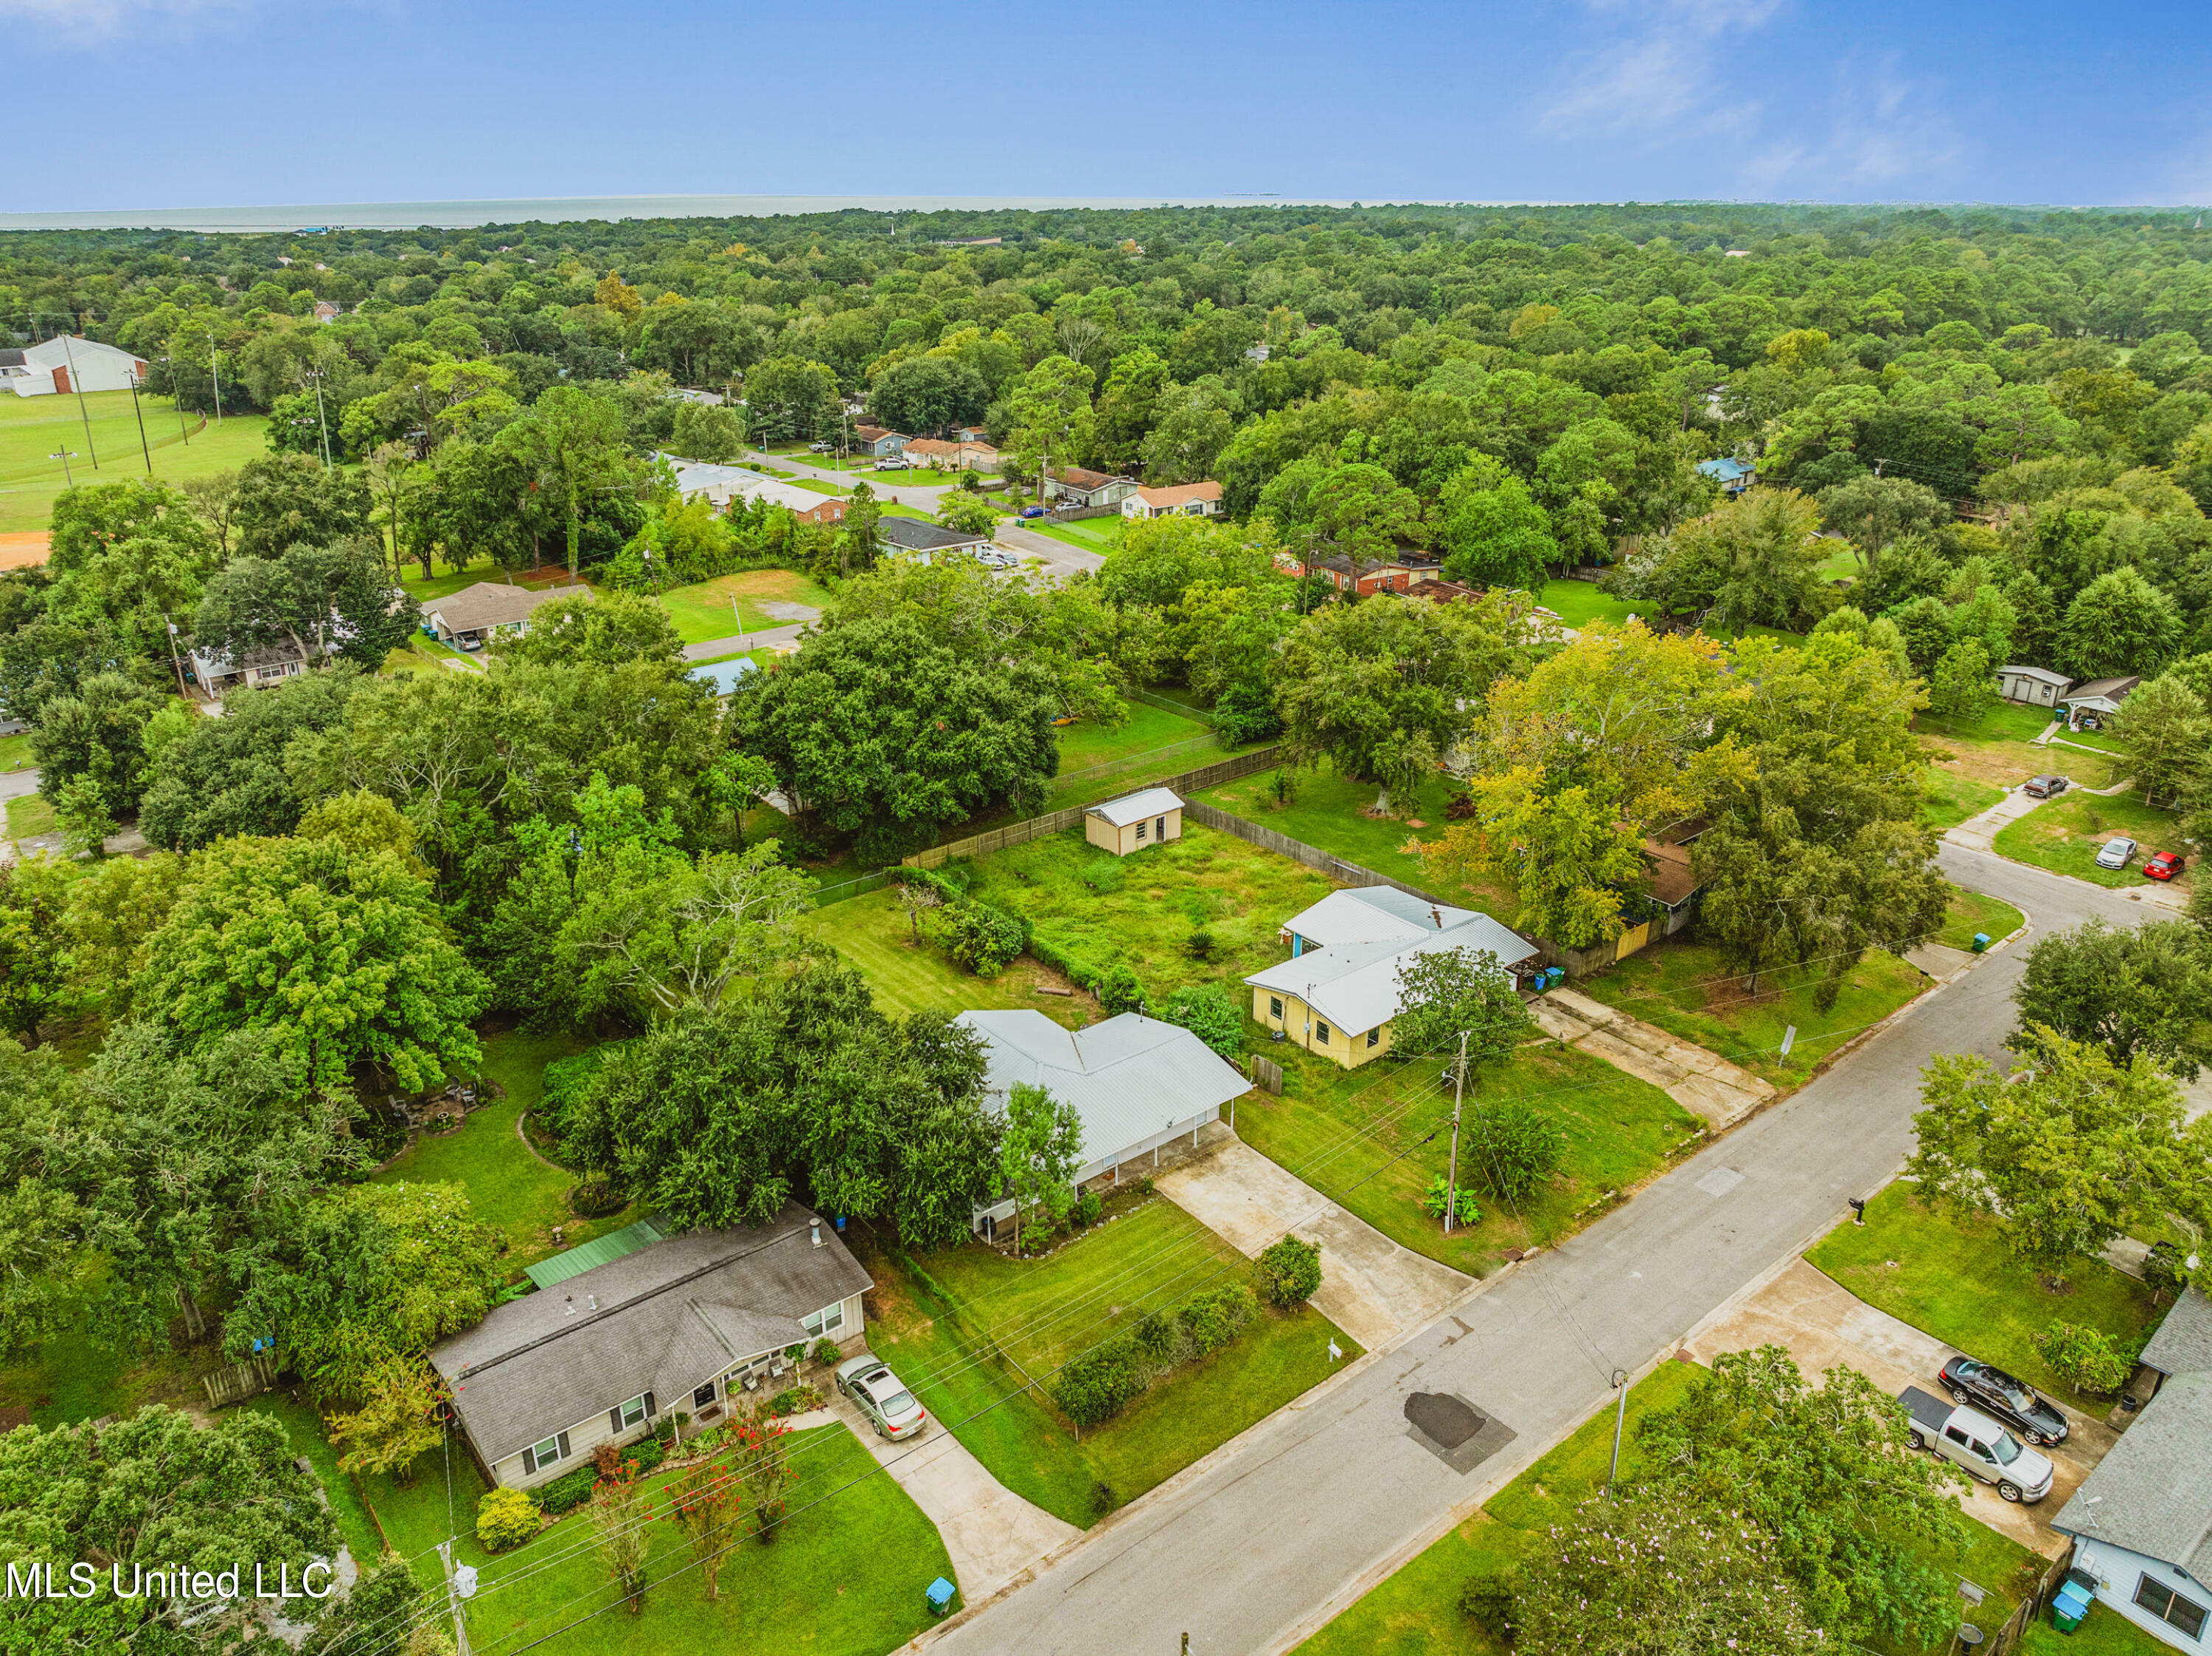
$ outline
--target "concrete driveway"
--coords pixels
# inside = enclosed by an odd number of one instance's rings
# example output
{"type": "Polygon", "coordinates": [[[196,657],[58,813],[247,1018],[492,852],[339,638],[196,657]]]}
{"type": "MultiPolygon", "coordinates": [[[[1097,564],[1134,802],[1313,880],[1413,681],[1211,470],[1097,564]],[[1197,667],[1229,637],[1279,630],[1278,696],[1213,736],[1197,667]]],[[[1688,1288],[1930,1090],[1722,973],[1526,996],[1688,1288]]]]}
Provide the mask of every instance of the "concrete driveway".
{"type": "Polygon", "coordinates": [[[1474,1279],[1400,1246],[1240,1141],[1227,1137],[1213,1148],[1156,1177],[1155,1188],[1250,1258],[1288,1233],[1322,1247],[1322,1284],[1311,1302],[1370,1352],[1386,1348],[1407,1332],[1425,1325],[1475,1286],[1474,1279]]]}
{"type": "Polygon", "coordinates": [[[1616,1068],[1656,1086],[1683,1107],[1701,1117],[1717,1132],[1778,1095],[1775,1086],[1726,1059],[1578,992],[1559,987],[1537,997],[1528,1008],[1538,1027],[1547,1034],[1607,1061],[1616,1068]]]}
{"type": "MultiPolygon", "coordinates": [[[[831,1386],[826,1414],[848,1426],[936,1526],[954,1566],[957,1584],[968,1604],[980,1603],[1081,1532],[1005,1489],[941,1422],[933,1422],[921,1439],[894,1443],[881,1437],[854,1404],[831,1386]]],[[[799,1417],[811,1424],[816,1415],[799,1417]]]]}
{"type": "MultiPolygon", "coordinates": [[[[1863,1302],[1802,1259],[1794,1260],[1763,1287],[1692,1334],[1681,1348],[1698,1361],[1709,1362],[1716,1355],[1771,1344],[1784,1346],[1808,1376],[1838,1365],[1857,1370],[1893,1395],[1912,1385],[1942,1396],[1938,1375],[1958,1350],[1863,1302]]],[[[2061,1556],[2071,1543],[2048,1526],[2078,1485],[2118,1441],[2113,1429],[2061,1404],[2071,1429],[2066,1444],[2045,1450],[2056,1471],[2051,1492],[2034,1506],[2005,1502],[1991,1486],[1975,1482],[1961,1504],[1969,1515],[2048,1557],[2061,1556]]]]}

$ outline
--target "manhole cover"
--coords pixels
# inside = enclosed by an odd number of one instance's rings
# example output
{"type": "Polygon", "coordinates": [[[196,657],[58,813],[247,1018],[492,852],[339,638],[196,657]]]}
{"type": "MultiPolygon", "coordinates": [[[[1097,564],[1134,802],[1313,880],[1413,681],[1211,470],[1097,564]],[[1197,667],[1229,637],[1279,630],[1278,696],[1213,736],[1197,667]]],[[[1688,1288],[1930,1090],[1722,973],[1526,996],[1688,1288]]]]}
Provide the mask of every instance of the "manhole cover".
{"type": "Polygon", "coordinates": [[[1443,1449],[1455,1449],[1476,1435],[1486,1422],[1483,1416],[1458,1398],[1444,1394],[1415,1393],[1406,1398],[1403,1411],[1407,1420],[1443,1449]]]}

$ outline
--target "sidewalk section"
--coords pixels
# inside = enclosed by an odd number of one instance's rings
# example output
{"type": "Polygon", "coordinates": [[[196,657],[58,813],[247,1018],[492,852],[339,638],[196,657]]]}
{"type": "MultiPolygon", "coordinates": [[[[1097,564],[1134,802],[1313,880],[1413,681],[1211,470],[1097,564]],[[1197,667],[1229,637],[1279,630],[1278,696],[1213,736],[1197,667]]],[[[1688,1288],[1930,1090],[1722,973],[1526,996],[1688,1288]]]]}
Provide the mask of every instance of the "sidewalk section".
{"type": "Polygon", "coordinates": [[[1721,1131],[1777,1095],[1778,1089],[1771,1083],[1713,1053],[1573,991],[1558,987],[1534,999],[1528,1009],[1544,1034],[1658,1087],[1677,1103],[1705,1120],[1711,1130],[1721,1131]]]}

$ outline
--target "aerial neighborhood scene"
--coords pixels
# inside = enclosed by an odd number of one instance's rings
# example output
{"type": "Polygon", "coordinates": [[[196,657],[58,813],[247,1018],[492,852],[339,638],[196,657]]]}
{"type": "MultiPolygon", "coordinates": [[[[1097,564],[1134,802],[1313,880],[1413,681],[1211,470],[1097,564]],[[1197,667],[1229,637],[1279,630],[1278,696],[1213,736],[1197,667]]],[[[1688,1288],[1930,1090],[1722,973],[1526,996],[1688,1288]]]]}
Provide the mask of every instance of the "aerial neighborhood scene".
{"type": "Polygon", "coordinates": [[[1759,3],[1324,8],[1291,30],[1214,6],[1118,15],[840,20],[665,4],[614,18],[502,3],[453,12],[15,4],[0,241],[0,1643],[3,1656],[2212,1656],[2212,276],[2201,17],[1899,12],[1759,3]]]}

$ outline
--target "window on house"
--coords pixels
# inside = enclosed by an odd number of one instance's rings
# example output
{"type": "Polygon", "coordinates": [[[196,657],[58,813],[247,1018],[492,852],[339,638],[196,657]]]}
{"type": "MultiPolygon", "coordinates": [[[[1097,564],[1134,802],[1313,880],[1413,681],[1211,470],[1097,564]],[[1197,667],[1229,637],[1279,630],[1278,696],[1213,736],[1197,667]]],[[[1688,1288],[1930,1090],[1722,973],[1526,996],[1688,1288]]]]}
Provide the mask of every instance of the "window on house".
{"type": "Polygon", "coordinates": [[[1365,1039],[1365,1044],[1367,1047],[1372,1049],[1379,1045],[1379,1028],[1367,1032],[1365,1039]]]}
{"type": "Polygon", "coordinates": [[[1284,1017],[1284,1004],[1280,997],[1269,997],[1269,1016],[1279,1021],[1284,1017]]]}
{"type": "Polygon", "coordinates": [[[843,1303],[839,1301],[802,1319],[802,1325],[809,1334],[818,1338],[842,1329],[844,1325],[843,1303]]]}
{"type": "Polygon", "coordinates": [[[522,1452],[525,1476],[532,1475],[541,1468],[567,1458],[569,1453],[569,1440],[568,1432],[562,1432],[522,1452]]]}
{"type": "Polygon", "coordinates": [[[617,1411],[617,1430],[626,1430],[643,1422],[648,1412],[647,1395],[641,1395],[621,1404],[617,1411]]]}
{"type": "Polygon", "coordinates": [[[1148,822],[1140,820],[1136,825],[1136,839],[1139,842],[1146,840],[1149,826],[1148,822]]]}
{"type": "Polygon", "coordinates": [[[1316,1022],[1316,1038],[1319,1044],[1328,1044],[1330,1040],[1330,1028],[1324,1022],[1316,1022]]]}
{"type": "Polygon", "coordinates": [[[2141,1578],[2134,1596],[2134,1604],[2172,1626],[2193,1641],[2200,1638],[2208,1618],[2205,1608],[2174,1592],[2172,1589],[2147,1574],[2141,1578]]]}

